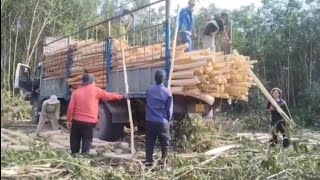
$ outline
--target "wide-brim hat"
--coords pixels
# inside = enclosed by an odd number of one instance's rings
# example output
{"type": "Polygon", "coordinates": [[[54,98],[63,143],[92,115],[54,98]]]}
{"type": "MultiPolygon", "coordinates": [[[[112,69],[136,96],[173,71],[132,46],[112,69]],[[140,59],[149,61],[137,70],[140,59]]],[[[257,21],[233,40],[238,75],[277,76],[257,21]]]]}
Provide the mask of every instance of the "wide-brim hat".
{"type": "Polygon", "coordinates": [[[271,96],[274,91],[278,91],[281,98],[282,96],[282,90],[279,88],[276,87],[274,88],[270,91],[271,96]]]}
{"type": "Polygon", "coordinates": [[[47,104],[56,104],[60,103],[60,102],[57,97],[56,95],[51,95],[47,102],[49,103],[47,104]]]}

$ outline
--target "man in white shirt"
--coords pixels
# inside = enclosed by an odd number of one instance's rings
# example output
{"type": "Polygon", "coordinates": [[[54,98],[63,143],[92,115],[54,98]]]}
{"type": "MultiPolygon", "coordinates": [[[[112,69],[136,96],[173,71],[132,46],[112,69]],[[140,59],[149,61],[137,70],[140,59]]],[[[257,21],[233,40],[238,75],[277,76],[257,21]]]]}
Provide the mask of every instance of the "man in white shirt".
{"type": "Polygon", "coordinates": [[[60,102],[57,97],[56,95],[52,95],[49,97],[51,98],[44,101],[43,100],[39,121],[36,132],[36,136],[40,136],[40,134],[39,134],[47,120],[50,120],[54,131],[59,129],[59,125],[58,121],[60,117],[60,102]]]}

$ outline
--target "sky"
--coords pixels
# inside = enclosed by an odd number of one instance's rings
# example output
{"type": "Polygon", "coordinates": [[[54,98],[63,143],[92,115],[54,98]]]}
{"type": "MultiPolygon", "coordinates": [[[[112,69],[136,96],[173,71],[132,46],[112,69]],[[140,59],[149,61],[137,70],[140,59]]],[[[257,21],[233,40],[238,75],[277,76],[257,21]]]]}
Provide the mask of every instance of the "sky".
{"type": "MultiPolygon", "coordinates": [[[[196,8],[195,10],[196,14],[198,9],[199,10],[201,7],[205,7],[207,6],[211,3],[215,4],[217,8],[221,9],[225,9],[232,10],[237,9],[242,6],[249,5],[253,3],[256,6],[260,6],[261,4],[261,0],[198,0],[198,3],[196,4],[196,8]]],[[[178,3],[180,7],[181,8],[186,7],[188,3],[188,0],[171,0],[171,13],[173,13],[176,8],[177,10],[178,3]]]]}

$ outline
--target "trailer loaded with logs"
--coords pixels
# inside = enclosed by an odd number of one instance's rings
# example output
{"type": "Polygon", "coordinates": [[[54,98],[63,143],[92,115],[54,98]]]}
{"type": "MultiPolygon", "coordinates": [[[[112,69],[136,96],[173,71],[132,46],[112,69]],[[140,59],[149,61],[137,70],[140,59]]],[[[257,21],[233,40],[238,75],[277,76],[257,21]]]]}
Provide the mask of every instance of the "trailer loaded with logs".
{"type": "MultiPolygon", "coordinates": [[[[163,29],[165,38],[145,39],[150,37],[141,35],[139,43],[135,40],[129,39],[136,36],[118,37],[113,37],[109,34],[106,39],[100,40],[95,38],[83,40],[69,37],[57,38],[47,38],[40,61],[32,77],[29,65],[18,64],[16,75],[15,87],[23,89],[31,94],[30,101],[33,105],[34,121],[37,122],[42,102],[53,94],[57,95],[61,103],[61,113],[66,114],[67,106],[73,91],[81,86],[82,74],[91,73],[96,77],[96,85],[107,91],[121,94],[125,93],[125,87],[122,61],[124,55],[128,78],[129,93],[132,98],[131,103],[134,124],[138,130],[144,130],[144,124],[146,100],[146,91],[149,86],[154,83],[154,73],[160,69],[164,69],[169,77],[171,65],[171,52],[169,12],[166,12],[165,19],[157,25],[153,25],[147,28],[148,31],[163,29]]],[[[215,53],[205,49],[186,52],[187,44],[182,44],[175,47],[175,59],[172,73],[171,88],[174,98],[174,119],[178,120],[185,117],[189,113],[199,113],[206,117],[220,103],[220,99],[232,99],[248,101],[248,92],[253,83],[250,73],[256,61],[244,56],[236,54],[225,55],[222,51],[215,53]]],[[[101,102],[99,109],[100,124],[94,131],[94,136],[103,140],[116,141],[121,137],[124,130],[124,126],[128,126],[129,121],[126,101],[109,102],[101,102]]],[[[144,31],[135,29],[134,33],[144,31]]],[[[112,17],[104,22],[112,21],[112,17]]],[[[138,8],[131,12],[142,10],[138,8]]],[[[150,3],[150,6],[157,3],[150,3]]]]}

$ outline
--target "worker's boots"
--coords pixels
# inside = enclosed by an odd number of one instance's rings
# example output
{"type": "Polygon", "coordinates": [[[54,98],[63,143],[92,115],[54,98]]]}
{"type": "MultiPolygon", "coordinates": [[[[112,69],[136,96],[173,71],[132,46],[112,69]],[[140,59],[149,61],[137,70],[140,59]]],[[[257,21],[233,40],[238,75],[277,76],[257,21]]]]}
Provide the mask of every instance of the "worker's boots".
{"type": "Polygon", "coordinates": [[[288,138],[286,137],[284,137],[283,140],[283,146],[284,148],[288,148],[290,146],[290,142],[288,138]]]}
{"type": "Polygon", "coordinates": [[[278,136],[275,134],[273,134],[272,137],[272,139],[270,139],[269,144],[270,147],[275,147],[278,143],[278,136]]]}
{"type": "MultiPolygon", "coordinates": [[[[288,148],[290,146],[290,142],[288,138],[286,136],[285,138],[284,136],[283,141],[282,143],[284,148],[288,148]]],[[[278,144],[278,140],[276,139],[271,139],[269,143],[271,143],[269,145],[270,147],[274,147],[278,144]]]]}
{"type": "Polygon", "coordinates": [[[157,164],[162,165],[163,165],[167,164],[168,150],[166,149],[162,149],[162,154],[161,158],[157,163],[157,164]]]}
{"type": "Polygon", "coordinates": [[[163,149],[162,150],[162,159],[167,159],[168,154],[168,150],[165,148],[163,149]]]}

